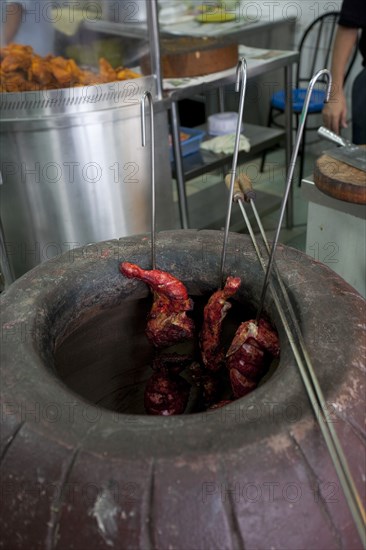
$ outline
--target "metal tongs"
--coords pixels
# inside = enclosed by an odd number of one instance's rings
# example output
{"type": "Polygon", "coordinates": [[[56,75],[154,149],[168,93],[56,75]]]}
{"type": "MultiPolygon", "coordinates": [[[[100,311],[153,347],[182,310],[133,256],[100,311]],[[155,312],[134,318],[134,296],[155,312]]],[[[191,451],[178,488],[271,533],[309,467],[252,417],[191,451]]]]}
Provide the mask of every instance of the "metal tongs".
{"type": "MultiPolygon", "coordinates": [[[[331,76],[328,70],[323,69],[315,74],[309,84],[300,120],[294,148],[289,167],[284,195],[281,207],[278,225],[271,248],[267,239],[255,205],[255,195],[249,178],[241,176],[236,179],[237,161],[237,151],[234,151],[232,173],[226,177],[226,183],[230,188],[230,201],[238,202],[259,261],[265,275],[256,318],[257,323],[262,313],[267,289],[269,287],[276,307],[290,344],[311,404],[318,422],[358,532],[364,548],[366,547],[365,528],[366,514],[350,472],[348,464],[337,435],[332,424],[329,420],[330,415],[301,332],[294,310],[274,259],[276,249],[291,185],[298,151],[304,127],[312,90],[319,77],[325,74],[328,78],[327,95],[328,101],[331,85],[331,76]],[[250,202],[263,241],[267,252],[266,262],[263,257],[244,206],[244,202],[250,202]],[[290,319],[286,315],[279,296],[286,303],[286,309],[290,319]],[[275,283],[271,278],[272,268],[275,275],[275,283]]],[[[221,268],[221,281],[223,277],[231,209],[231,204],[227,212],[221,268]]],[[[240,102],[236,144],[239,143],[240,124],[243,111],[246,78],[244,73],[243,78],[242,96],[240,102]]],[[[245,60],[241,60],[238,66],[237,75],[240,67],[246,68],[245,60]]]]}

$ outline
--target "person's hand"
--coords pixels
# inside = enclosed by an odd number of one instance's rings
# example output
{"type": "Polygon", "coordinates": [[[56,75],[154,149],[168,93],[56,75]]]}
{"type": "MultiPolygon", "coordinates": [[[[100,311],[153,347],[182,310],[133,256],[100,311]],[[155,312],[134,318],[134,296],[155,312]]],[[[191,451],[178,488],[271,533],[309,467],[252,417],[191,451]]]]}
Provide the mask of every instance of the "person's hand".
{"type": "Polygon", "coordinates": [[[339,135],[341,129],[347,127],[347,108],[346,99],[343,90],[337,94],[332,96],[329,102],[325,104],[322,113],[323,120],[323,124],[329,129],[339,135]]]}

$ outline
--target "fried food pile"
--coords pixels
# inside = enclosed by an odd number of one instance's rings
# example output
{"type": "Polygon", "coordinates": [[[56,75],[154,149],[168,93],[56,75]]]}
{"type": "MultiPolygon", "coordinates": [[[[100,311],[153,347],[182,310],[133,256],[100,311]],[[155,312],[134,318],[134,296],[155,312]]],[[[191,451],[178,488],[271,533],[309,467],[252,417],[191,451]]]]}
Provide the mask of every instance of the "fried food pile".
{"type": "Polygon", "coordinates": [[[134,264],[124,262],[119,265],[120,272],[126,277],[139,280],[148,284],[153,294],[153,304],[147,321],[146,336],[155,347],[156,353],[152,366],[154,372],[146,384],[144,398],[145,411],[149,414],[167,416],[184,413],[190,400],[194,401],[195,412],[222,407],[254,390],[267,372],[273,359],[278,359],[280,352],[279,339],[276,331],[268,321],[261,317],[258,323],[254,320],[248,320],[240,323],[231,339],[231,344],[224,345],[222,338],[224,320],[232,305],[228,300],[239,290],[242,281],[237,277],[228,277],[223,288],[213,293],[204,307],[201,325],[198,330],[193,320],[187,315],[194,307],[193,300],[189,297],[185,285],[171,274],[158,270],[145,270],[134,264]],[[165,350],[169,346],[189,340],[194,341],[196,336],[198,343],[196,353],[191,356],[165,350]]]}
{"type": "Polygon", "coordinates": [[[142,76],[128,69],[120,67],[115,70],[104,57],[99,60],[99,73],[82,69],[73,60],[58,56],[49,55],[42,57],[34,53],[32,47],[13,43],[0,49],[0,92],[22,92],[85,86],[137,78],[142,76]]]}

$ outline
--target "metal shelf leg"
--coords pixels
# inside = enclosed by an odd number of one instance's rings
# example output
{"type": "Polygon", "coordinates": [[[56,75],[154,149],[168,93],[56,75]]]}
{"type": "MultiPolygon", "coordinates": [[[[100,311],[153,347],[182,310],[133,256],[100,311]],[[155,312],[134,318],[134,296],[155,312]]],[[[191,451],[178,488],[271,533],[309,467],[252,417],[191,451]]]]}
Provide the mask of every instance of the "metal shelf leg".
{"type": "Polygon", "coordinates": [[[180,123],[177,102],[172,102],[171,107],[171,126],[173,147],[175,163],[177,187],[179,207],[181,226],[184,230],[189,228],[188,207],[183,166],[180,139],[180,123]]]}
{"type": "MultiPolygon", "coordinates": [[[[286,173],[287,173],[291,159],[293,145],[292,132],[292,65],[285,65],[285,88],[286,92],[285,115],[286,142],[285,145],[285,157],[286,173]]],[[[292,229],[294,224],[294,213],[293,208],[294,202],[293,195],[294,193],[292,185],[288,198],[286,209],[286,226],[288,229],[292,229]]]]}

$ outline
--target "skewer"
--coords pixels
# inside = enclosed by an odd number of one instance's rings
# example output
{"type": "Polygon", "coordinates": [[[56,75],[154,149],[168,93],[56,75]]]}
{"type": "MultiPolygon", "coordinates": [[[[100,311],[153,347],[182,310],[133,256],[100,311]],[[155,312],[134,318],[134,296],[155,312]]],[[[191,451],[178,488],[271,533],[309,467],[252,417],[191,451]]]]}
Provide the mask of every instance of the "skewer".
{"type": "MultiPolygon", "coordinates": [[[[331,422],[329,422],[329,412],[309,355],[293,308],[278,269],[274,261],[273,266],[276,278],[297,336],[303,357],[302,357],[281,304],[280,299],[272,281],[268,281],[272,296],[296,360],[302,379],[325,441],[348,505],[364,547],[366,547],[365,532],[365,511],[352,477],[348,464],[337,435],[331,422]]],[[[244,175],[235,180],[233,200],[238,203],[241,210],[259,261],[264,272],[266,272],[266,267],[253,230],[245,210],[244,201],[250,203],[264,243],[268,253],[270,256],[270,249],[268,241],[254,202],[255,196],[250,180],[244,175]]],[[[228,175],[225,180],[227,186],[229,182],[228,175]]]]}
{"type": "Polygon", "coordinates": [[[149,91],[145,91],[141,99],[140,106],[141,104],[141,124],[142,146],[145,147],[146,143],[146,118],[145,101],[147,98],[150,108],[150,136],[151,158],[151,191],[152,195],[151,218],[151,259],[152,269],[156,269],[156,203],[155,180],[155,140],[154,117],[153,97],[149,91]]]}
{"type": "Polygon", "coordinates": [[[272,243],[271,251],[264,280],[262,291],[256,317],[256,321],[258,322],[262,312],[270,274],[281,228],[285,211],[292,180],[294,170],[305,123],[306,118],[311,97],[312,91],[317,80],[323,75],[328,76],[328,82],[326,96],[326,101],[330,100],[329,99],[331,89],[332,79],[330,72],[326,69],[322,69],[313,76],[308,86],[306,95],[301,115],[294,148],[290,162],[284,196],[281,207],[279,220],[274,239],[272,243]]]}
{"type": "Polygon", "coordinates": [[[234,149],[232,164],[231,177],[228,204],[225,224],[223,245],[220,270],[220,287],[223,284],[224,270],[227,248],[228,236],[230,225],[232,203],[237,166],[240,138],[242,120],[246,88],[247,74],[247,64],[245,58],[240,58],[237,65],[236,74],[236,82],[235,91],[239,92],[240,81],[241,83],[240,97],[234,149]]]}

